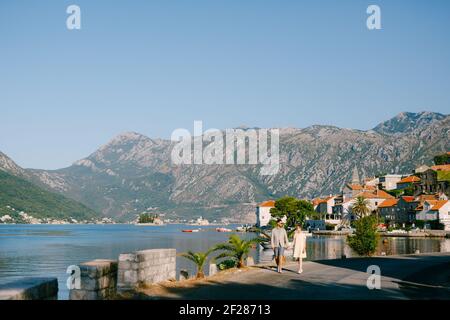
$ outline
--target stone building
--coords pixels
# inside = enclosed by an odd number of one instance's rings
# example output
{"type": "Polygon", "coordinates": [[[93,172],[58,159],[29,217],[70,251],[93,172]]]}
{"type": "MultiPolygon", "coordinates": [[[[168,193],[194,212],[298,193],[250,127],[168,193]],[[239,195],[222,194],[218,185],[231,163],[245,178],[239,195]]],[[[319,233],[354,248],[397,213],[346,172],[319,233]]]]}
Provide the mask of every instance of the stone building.
{"type": "Polygon", "coordinates": [[[414,184],[415,195],[426,194],[434,194],[443,193],[448,196],[450,196],[450,176],[449,171],[445,170],[435,170],[431,168],[418,174],[420,179],[420,181],[414,184]]]}

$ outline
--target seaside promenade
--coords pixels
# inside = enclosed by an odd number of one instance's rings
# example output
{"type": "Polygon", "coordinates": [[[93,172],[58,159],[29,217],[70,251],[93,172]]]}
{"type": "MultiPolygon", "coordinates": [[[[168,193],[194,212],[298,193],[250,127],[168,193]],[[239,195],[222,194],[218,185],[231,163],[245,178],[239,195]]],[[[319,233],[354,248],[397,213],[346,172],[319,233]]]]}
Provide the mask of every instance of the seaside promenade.
{"type": "Polygon", "coordinates": [[[139,292],[138,298],[143,299],[273,299],[299,299],[304,300],[329,299],[450,299],[450,253],[429,254],[394,256],[365,258],[355,258],[304,262],[304,271],[301,275],[296,273],[297,267],[295,263],[289,263],[282,274],[275,273],[273,265],[257,266],[240,271],[220,273],[203,280],[189,280],[177,283],[168,282],[152,286],[139,292]],[[381,270],[381,290],[369,290],[366,285],[369,275],[366,271],[369,265],[378,265],[381,270]]]}

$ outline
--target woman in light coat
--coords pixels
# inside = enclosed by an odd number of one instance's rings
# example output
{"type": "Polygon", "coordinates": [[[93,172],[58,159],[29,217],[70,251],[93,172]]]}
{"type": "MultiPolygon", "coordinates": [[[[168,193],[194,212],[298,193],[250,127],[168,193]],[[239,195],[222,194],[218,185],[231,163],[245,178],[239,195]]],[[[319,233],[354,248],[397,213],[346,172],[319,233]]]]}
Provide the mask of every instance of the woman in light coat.
{"type": "Polygon", "coordinates": [[[298,272],[299,274],[303,272],[302,265],[302,259],[307,257],[306,250],[306,236],[303,232],[302,234],[301,226],[297,225],[294,233],[293,240],[293,257],[299,261],[299,268],[298,272]]]}

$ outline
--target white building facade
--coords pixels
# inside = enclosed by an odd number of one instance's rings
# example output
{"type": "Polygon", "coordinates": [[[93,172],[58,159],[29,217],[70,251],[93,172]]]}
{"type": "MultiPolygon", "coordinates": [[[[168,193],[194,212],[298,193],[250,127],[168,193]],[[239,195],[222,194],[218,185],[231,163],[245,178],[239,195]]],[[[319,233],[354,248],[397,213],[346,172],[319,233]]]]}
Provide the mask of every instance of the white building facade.
{"type": "Polygon", "coordinates": [[[271,200],[267,201],[265,201],[259,204],[256,208],[256,226],[259,227],[263,227],[267,226],[272,217],[271,216],[270,209],[274,208],[275,206],[275,201],[271,200]]]}

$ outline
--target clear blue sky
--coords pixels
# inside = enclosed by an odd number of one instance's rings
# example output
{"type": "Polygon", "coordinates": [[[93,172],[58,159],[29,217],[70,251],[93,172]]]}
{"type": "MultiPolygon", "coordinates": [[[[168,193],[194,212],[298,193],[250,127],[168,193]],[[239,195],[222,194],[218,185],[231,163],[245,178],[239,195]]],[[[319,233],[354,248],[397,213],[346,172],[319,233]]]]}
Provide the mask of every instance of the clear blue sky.
{"type": "Polygon", "coordinates": [[[448,113],[450,104],[450,1],[369,1],[205,0],[103,1],[99,0],[41,1],[1,0],[0,5],[0,149],[24,167],[52,169],[61,168],[87,155],[122,131],[136,131],[152,137],[168,138],[175,128],[192,128],[194,120],[203,120],[205,128],[229,128],[244,124],[261,127],[304,127],[314,124],[329,124],[360,129],[368,129],[402,111],[418,111],[425,110],[448,113]],[[366,27],[366,7],[371,4],[380,5],[382,15],[382,31],[369,31],[366,27]],[[66,7],[71,4],[80,5],[82,15],[82,29],[77,31],[66,30],[66,7]]]}

